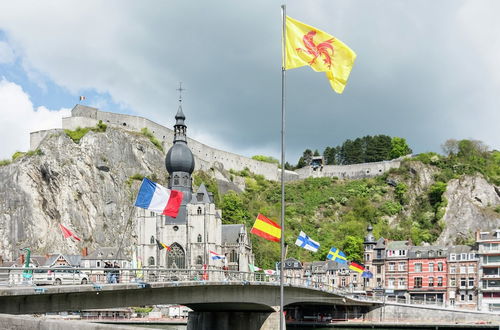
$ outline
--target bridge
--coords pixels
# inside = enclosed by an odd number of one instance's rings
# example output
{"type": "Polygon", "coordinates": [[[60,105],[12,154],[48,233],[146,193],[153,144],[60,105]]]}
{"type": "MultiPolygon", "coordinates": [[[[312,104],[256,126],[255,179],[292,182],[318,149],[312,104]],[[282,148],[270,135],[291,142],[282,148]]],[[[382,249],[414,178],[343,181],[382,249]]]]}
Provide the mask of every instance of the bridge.
{"type": "MultiPolygon", "coordinates": [[[[0,268],[0,299],[0,313],[15,314],[28,314],[52,312],[163,304],[178,304],[185,305],[192,309],[188,323],[188,329],[202,329],[208,324],[233,319],[237,314],[242,323],[241,329],[248,329],[249,324],[261,324],[254,329],[273,329],[279,321],[279,276],[259,273],[213,270],[161,269],[119,269],[118,284],[108,284],[110,271],[118,272],[114,269],[91,269],[45,268],[0,268]],[[37,286],[37,282],[46,283],[47,276],[51,278],[53,284],[61,284],[65,281],[85,284],[37,286]],[[59,273],[66,272],[66,280],[58,281],[59,273]]],[[[286,277],[284,291],[285,305],[304,304],[345,306],[352,309],[363,308],[367,310],[382,303],[354,298],[347,293],[321,283],[312,282],[306,279],[286,277]]],[[[216,328],[225,329],[219,323],[216,328]]]]}

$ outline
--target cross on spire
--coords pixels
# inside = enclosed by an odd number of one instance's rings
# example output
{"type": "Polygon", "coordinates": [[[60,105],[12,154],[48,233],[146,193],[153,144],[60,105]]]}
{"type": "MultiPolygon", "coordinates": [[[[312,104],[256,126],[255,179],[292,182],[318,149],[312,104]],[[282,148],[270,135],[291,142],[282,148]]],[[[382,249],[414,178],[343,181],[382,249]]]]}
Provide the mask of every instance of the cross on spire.
{"type": "Polygon", "coordinates": [[[179,88],[175,90],[179,91],[179,102],[182,103],[182,91],[184,91],[187,89],[182,88],[182,82],[179,82],[179,88]]]}

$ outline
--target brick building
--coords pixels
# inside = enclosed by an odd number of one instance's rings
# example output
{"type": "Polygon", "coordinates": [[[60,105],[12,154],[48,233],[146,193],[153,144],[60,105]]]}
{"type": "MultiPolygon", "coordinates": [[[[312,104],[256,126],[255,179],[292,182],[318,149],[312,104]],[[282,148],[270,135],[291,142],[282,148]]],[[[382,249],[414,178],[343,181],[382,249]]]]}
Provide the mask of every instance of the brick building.
{"type": "Polygon", "coordinates": [[[431,302],[444,303],[446,299],[447,287],[447,251],[445,247],[435,246],[418,246],[409,248],[408,265],[408,291],[412,302],[431,302]]]}

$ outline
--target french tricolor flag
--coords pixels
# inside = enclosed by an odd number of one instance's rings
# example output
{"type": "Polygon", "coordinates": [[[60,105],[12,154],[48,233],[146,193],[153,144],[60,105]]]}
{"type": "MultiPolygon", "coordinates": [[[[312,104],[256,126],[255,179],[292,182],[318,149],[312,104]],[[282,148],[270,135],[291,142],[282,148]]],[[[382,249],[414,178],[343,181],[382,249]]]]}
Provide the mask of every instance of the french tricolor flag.
{"type": "Polygon", "coordinates": [[[225,256],[223,255],[217,254],[216,252],[210,251],[209,250],[212,260],[220,260],[225,259],[225,256]]]}
{"type": "Polygon", "coordinates": [[[141,185],[134,205],[138,207],[175,218],[178,214],[183,197],[183,193],[180,191],[168,189],[146,178],[144,178],[141,185]]]}

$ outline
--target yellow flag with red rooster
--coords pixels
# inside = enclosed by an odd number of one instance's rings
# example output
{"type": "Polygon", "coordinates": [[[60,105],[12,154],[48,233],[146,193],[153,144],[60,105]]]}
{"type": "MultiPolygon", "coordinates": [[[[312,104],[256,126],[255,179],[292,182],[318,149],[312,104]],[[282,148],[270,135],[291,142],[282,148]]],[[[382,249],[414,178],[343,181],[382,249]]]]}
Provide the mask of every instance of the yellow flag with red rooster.
{"type": "Polygon", "coordinates": [[[317,72],[325,72],[328,79],[333,90],[339,94],[343,92],[353,65],[356,55],[350,48],[338,39],[320,30],[291,18],[286,16],[286,42],[285,46],[286,58],[285,69],[292,69],[307,65],[317,72]]]}

